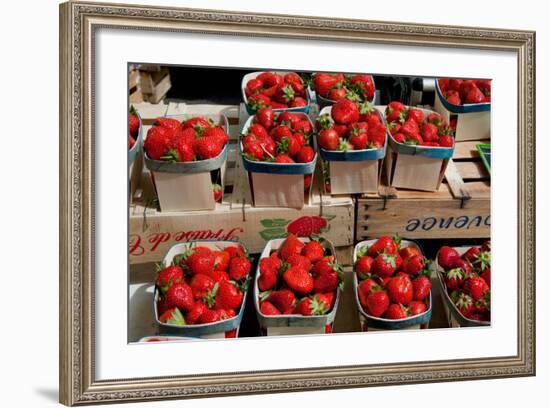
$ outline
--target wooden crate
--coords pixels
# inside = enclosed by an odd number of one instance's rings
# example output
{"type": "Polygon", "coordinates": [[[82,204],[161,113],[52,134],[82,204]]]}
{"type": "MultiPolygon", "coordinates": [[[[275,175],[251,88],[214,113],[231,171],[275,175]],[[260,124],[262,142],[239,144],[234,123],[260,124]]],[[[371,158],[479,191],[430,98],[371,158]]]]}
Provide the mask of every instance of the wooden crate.
{"type": "Polygon", "coordinates": [[[436,192],[427,192],[402,190],[381,186],[378,194],[364,195],[357,200],[356,241],[387,234],[393,235],[397,233],[401,236],[413,238],[485,238],[490,236],[491,193],[490,184],[490,177],[483,165],[476,148],[477,143],[487,143],[487,141],[465,141],[456,143],[455,152],[446,169],[444,181],[436,192]]]}
{"type": "Polygon", "coordinates": [[[157,104],[164,98],[171,87],[171,82],[168,68],[162,68],[158,66],[151,67],[140,67],[140,69],[132,70],[129,75],[129,93],[130,103],[140,103],[145,101],[157,104]]]}
{"type": "MultiPolygon", "coordinates": [[[[315,178],[311,203],[300,210],[289,208],[256,208],[251,205],[252,201],[249,187],[237,143],[240,129],[239,118],[243,119],[241,106],[233,105],[190,105],[172,102],[168,104],[154,105],[145,103],[135,105],[142,117],[146,132],[156,117],[163,115],[186,114],[190,115],[223,113],[229,120],[230,147],[225,176],[225,185],[222,203],[217,203],[215,210],[161,213],[156,206],[154,189],[147,171],[143,173],[140,187],[132,198],[129,225],[129,259],[131,264],[160,261],[168,249],[175,243],[199,239],[234,240],[243,243],[251,253],[261,252],[267,240],[286,234],[291,222],[303,217],[323,217],[327,223],[327,228],[322,234],[334,243],[343,262],[350,262],[354,230],[353,226],[355,206],[352,198],[348,196],[332,197],[324,195],[322,191],[320,177],[315,178]]],[[[309,218],[302,218],[306,223],[309,218]]]]}

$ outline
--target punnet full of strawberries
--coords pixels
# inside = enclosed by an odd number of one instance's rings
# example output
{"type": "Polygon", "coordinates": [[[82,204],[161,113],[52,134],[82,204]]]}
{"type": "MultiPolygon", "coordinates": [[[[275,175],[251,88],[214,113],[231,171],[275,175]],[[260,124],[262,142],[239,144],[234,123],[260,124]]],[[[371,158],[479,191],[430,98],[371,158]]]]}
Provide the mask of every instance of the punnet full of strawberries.
{"type": "Polygon", "coordinates": [[[329,73],[316,73],[313,77],[312,84],[317,94],[327,99],[335,102],[344,99],[349,99],[358,102],[372,101],[375,93],[375,88],[372,76],[368,74],[355,74],[329,73]]]}
{"type": "Polygon", "coordinates": [[[172,264],[160,269],[156,279],[156,287],[160,295],[157,305],[158,315],[158,320],[162,323],[181,326],[212,323],[233,318],[239,313],[248,284],[251,265],[249,258],[241,246],[232,246],[221,249],[212,249],[199,245],[190,245],[184,253],[174,257],[172,264]]]}
{"type": "Polygon", "coordinates": [[[485,80],[475,79],[467,80],[447,78],[438,78],[438,84],[441,91],[448,103],[455,105],[489,103],[491,102],[491,80],[485,80]]]}
{"type": "Polygon", "coordinates": [[[137,114],[137,112],[133,106],[130,107],[129,116],[129,149],[133,148],[136,142],[138,135],[140,124],[140,120],[137,114]]]}
{"type": "Polygon", "coordinates": [[[153,126],[148,131],[144,144],[144,148],[147,155],[151,160],[161,160],[171,162],[188,162],[211,159],[218,156],[223,150],[229,140],[229,136],[222,127],[214,124],[212,120],[197,116],[181,122],[174,118],[160,117],[156,119],[153,126]]]}
{"type": "Polygon", "coordinates": [[[377,149],[381,148],[385,145],[386,137],[386,128],[374,107],[370,102],[365,102],[360,104],[348,99],[342,99],[334,104],[331,108],[330,114],[326,113],[319,116],[316,123],[316,127],[318,132],[317,141],[320,148],[331,151],[342,151],[372,149],[377,149]]]}
{"type": "Polygon", "coordinates": [[[277,113],[270,108],[265,107],[259,109],[254,116],[251,124],[242,138],[242,147],[244,156],[249,160],[254,161],[272,162],[281,164],[298,163],[311,163],[315,157],[315,151],[311,145],[312,126],[306,114],[294,112],[283,112],[277,113]]]}
{"type": "Polygon", "coordinates": [[[257,282],[259,293],[259,312],[264,315],[283,315],[296,314],[306,316],[326,315],[334,308],[338,289],[343,287],[343,271],[340,265],[336,263],[334,255],[324,248],[321,242],[313,239],[307,242],[300,241],[295,235],[290,234],[279,248],[260,260],[257,282]]]}
{"type": "Polygon", "coordinates": [[[273,109],[283,109],[304,107],[308,105],[306,93],[306,88],[303,80],[297,73],[293,72],[284,73],[284,74],[273,72],[262,72],[255,78],[248,80],[245,86],[244,91],[247,98],[247,102],[250,108],[255,111],[263,107],[270,107],[273,109]]]}
{"type": "Polygon", "coordinates": [[[443,270],[443,276],[447,293],[459,312],[467,319],[486,322],[491,320],[490,307],[491,263],[491,250],[490,241],[486,241],[482,246],[475,246],[471,247],[461,255],[456,249],[448,246],[441,247],[438,253],[438,264],[443,270]]]}
{"type": "Polygon", "coordinates": [[[408,145],[414,145],[434,147],[452,147],[454,143],[454,129],[446,123],[439,113],[433,112],[426,115],[422,110],[413,107],[409,107],[398,101],[392,101],[386,107],[385,114],[388,129],[396,142],[408,145]]]}
{"type": "Polygon", "coordinates": [[[399,237],[382,236],[370,246],[365,246],[358,249],[354,269],[358,280],[357,295],[361,307],[366,314],[371,317],[398,320],[425,313],[428,309],[431,286],[429,270],[430,261],[425,258],[416,246],[401,247],[401,241],[399,237]]]}

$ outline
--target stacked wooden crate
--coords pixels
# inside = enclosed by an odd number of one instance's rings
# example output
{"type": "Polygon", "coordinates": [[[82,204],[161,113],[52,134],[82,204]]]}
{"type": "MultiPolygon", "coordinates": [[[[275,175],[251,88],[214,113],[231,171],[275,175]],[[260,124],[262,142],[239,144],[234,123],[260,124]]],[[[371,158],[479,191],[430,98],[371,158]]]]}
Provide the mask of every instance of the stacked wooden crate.
{"type": "Polygon", "coordinates": [[[167,67],[162,67],[158,65],[149,65],[141,64],[132,67],[129,73],[129,87],[130,103],[134,104],[144,102],[148,102],[156,104],[162,101],[171,87],[170,73],[167,67]]]}

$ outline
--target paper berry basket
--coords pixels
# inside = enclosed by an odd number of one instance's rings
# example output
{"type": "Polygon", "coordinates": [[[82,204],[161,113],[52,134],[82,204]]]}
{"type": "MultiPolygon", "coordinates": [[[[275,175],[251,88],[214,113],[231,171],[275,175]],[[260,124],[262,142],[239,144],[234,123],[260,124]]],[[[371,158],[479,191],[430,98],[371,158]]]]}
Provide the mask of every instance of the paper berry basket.
{"type": "MultiPolygon", "coordinates": [[[[440,291],[447,317],[450,323],[451,327],[478,327],[489,326],[492,324],[487,321],[478,321],[467,318],[460,312],[452,301],[447,291],[444,275],[444,268],[439,265],[438,261],[439,255],[439,251],[438,251],[434,265],[437,276],[437,280],[440,287],[440,291]]],[[[461,256],[472,246],[461,246],[457,247],[453,247],[461,256]]]]}
{"type": "MultiPolygon", "coordinates": [[[[320,147],[318,148],[320,156],[323,162],[323,173],[325,192],[332,194],[358,194],[378,191],[383,164],[383,160],[386,155],[386,151],[388,140],[387,136],[383,148],[342,151],[331,151],[320,147]],[[330,185],[330,191],[326,188],[330,185]]],[[[332,106],[326,106],[320,111],[319,116],[326,114],[330,115],[332,110],[332,106]]],[[[376,110],[382,124],[386,125],[384,117],[376,110]]]]}
{"type": "MultiPolygon", "coordinates": [[[[212,159],[188,162],[179,162],[173,163],[166,161],[150,159],[144,149],[144,161],[151,174],[156,190],[161,211],[166,212],[194,210],[204,210],[215,209],[216,203],[212,190],[212,177],[223,187],[225,168],[229,147],[227,143],[221,153],[212,159]]],[[[226,115],[208,115],[175,115],[166,117],[177,119],[181,122],[192,117],[200,116],[220,126],[228,133],[229,129],[228,121],[226,115]]]]}
{"type": "Polygon", "coordinates": [[[142,137],[143,129],[142,121],[141,117],[137,111],[133,113],[138,117],[139,121],[139,128],[137,137],[135,141],[135,143],[132,148],[130,148],[128,152],[128,156],[129,164],[132,165],[141,149],[143,136],[142,137]]]}
{"type": "Polygon", "coordinates": [[[143,126],[141,117],[138,112],[135,110],[132,112],[138,117],[139,121],[139,127],[137,136],[134,143],[133,147],[128,150],[128,166],[129,188],[130,197],[132,197],[138,186],[140,182],[143,169],[142,144],[143,138],[143,126]]]}
{"type": "MultiPolygon", "coordinates": [[[[454,143],[452,147],[437,147],[413,145],[409,145],[397,142],[388,130],[387,131],[389,148],[385,163],[387,179],[388,185],[393,187],[416,190],[427,191],[437,191],[441,184],[450,158],[452,158],[454,151],[454,143]]],[[[436,112],[429,110],[415,107],[423,112],[425,116],[436,112]]]]}
{"type": "MultiPolygon", "coordinates": [[[[319,105],[319,109],[322,109],[329,106],[333,105],[336,101],[326,98],[319,94],[315,91],[314,87],[311,87],[310,90],[315,93],[315,97],[318,105],[319,105]]],[[[376,86],[373,75],[369,75],[374,85],[376,90],[376,86]]],[[[373,96],[368,102],[374,103],[375,95],[373,95],[373,96]]]]}
{"type": "MultiPolygon", "coordinates": [[[[244,315],[248,290],[243,293],[243,300],[237,315],[229,319],[212,323],[181,326],[163,323],[159,321],[157,305],[160,295],[157,287],[155,287],[153,298],[153,304],[154,320],[159,329],[159,334],[192,338],[201,338],[205,339],[212,338],[221,338],[238,337],[239,329],[244,315]]],[[[246,254],[244,246],[236,242],[230,241],[198,240],[193,242],[176,244],[169,249],[162,262],[164,266],[170,265],[176,256],[184,253],[191,245],[204,246],[214,250],[220,250],[232,246],[242,247],[246,254]]]]}
{"type": "Polygon", "coordinates": [[[491,137],[490,126],[490,120],[491,102],[484,103],[456,105],[449,103],[443,95],[437,78],[435,82],[436,95],[434,105],[434,109],[449,123],[452,118],[456,118],[455,140],[457,141],[489,139],[491,137]]]}
{"type": "MultiPolygon", "coordinates": [[[[432,315],[432,293],[431,289],[428,303],[428,308],[425,313],[403,319],[396,320],[370,316],[364,310],[359,300],[358,293],[358,283],[357,275],[354,270],[353,277],[353,287],[354,295],[363,331],[389,330],[412,329],[420,329],[428,325],[432,315]]],[[[353,264],[354,266],[358,258],[358,252],[363,248],[368,247],[375,243],[377,239],[361,241],[355,246],[353,254],[353,264]]],[[[416,241],[403,239],[401,241],[401,248],[412,247],[417,248],[423,254],[422,248],[416,241]]]]}
{"type": "MultiPolygon", "coordinates": [[[[258,285],[258,280],[260,273],[258,264],[254,280],[254,287],[253,292],[255,309],[258,320],[262,329],[267,336],[298,334],[323,334],[332,332],[332,326],[335,319],[342,289],[338,288],[336,298],[332,310],[328,313],[324,315],[314,316],[305,316],[296,314],[271,316],[265,315],[260,312],[259,297],[260,291],[258,285]]],[[[280,248],[286,238],[281,238],[268,241],[261,254],[259,259],[267,257],[274,251],[280,248]]],[[[335,262],[337,262],[335,249],[332,243],[327,240],[322,240],[323,247],[335,256],[335,262]]],[[[310,241],[310,238],[304,237],[299,237],[299,240],[305,243],[310,241]]]]}
{"type": "MultiPolygon", "coordinates": [[[[249,80],[254,79],[264,72],[269,72],[267,71],[259,71],[246,74],[243,78],[241,84],[241,92],[244,104],[245,104],[248,115],[252,115],[256,112],[252,108],[248,103],[248,98],[245,92],[246,85],[249,80]]],[[[307,105],[302,107],[287,108],[281,109],[272,109],[276,112],[281,112],[285,111],[292,112],[302,112],[307,113],[310,111],[311,103],[311,98],[307,90],[305,94],[305,98],[307,101],[307,105]]],[[[277,74],[284,75],[292,71],[269,71],[277,74]]]]}
{"type": "MultiPolygon", "coordinates": [[[[248,173],[251,192],[256,207],[279,207],[302,208],[310,198],[311,192],[311,187],[305,195],[304,175],[309,175],[313,176],[318,156],[316,152],[314,158],[310,163],[281,163],[254,161],[249,159],[244,155],[243,150],[242,137],[239,144],[244,167],[248,173]]],[[[252,115],[245,123],[241,131],[242,136],[246,134],[254,119],[252,115]]],[[[308,120],[313,128],[311,120],[306,113],[298,112],[308,120]]],[[[316,151],[315,136],[312,133],[312,147],[316,151]]]]}

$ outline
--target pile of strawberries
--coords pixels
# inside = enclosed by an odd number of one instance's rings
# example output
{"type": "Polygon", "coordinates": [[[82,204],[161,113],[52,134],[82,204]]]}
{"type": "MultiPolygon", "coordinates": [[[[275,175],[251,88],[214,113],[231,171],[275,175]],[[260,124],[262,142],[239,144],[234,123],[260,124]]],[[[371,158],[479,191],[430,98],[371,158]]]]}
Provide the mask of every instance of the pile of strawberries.
{"type": "Polygon", "coordinates": [[[325,150],[336,151],[344,151],[382,148],[385,144],[386,138],[386,127],[382,122],[378,114],[371,103],[365,102],[359,105],[354,101],[347,99],[342,99],[335,103],[331,108],[330,114],[322,114],[318,119],[316,125],[318,132],[317,141],[319,146],[325,150]]]}
{"type": "Polygon", "coordinates": [[[372,246],[361,248],[358,252],[354,268],[359,283],[357,287],[357,295],[363,311],[371,317],[381,317],[394,320],[401,319],[421,314],[428,310],[427,302],[429,298],[431,287],[429,275],[429,261],[425,258],[417,247],[408,247],[400,248],[400,239],[382,235],[372,246]]]}
{"type": "Polygon", "coordinates": [[[259,108],[253,119],[253,123],[248,128],[242,139],[242,145],[243,153],[249,161],[264,161],[278,163],[308,163],[313,161],[315,157],[315,151],[311,145],[312,126],[306,114],[287,112],[276,113],[270,108],[259,108]]]}
{"type": "Polygon", "coordinates": [[[490,242],[486,241],[481,247],[475,246],[470,248],[461,256],[454,248],[446,246],[441,247],[438,254],[438,263],[444,270],[443,274],[446,290],[451,300],[461,314],[468,319],[478,321],[490,321],[490,295],[491,273],[491,253],[490,242]]]}
{"type": "Polygon", "coordinates": [[[130,107],[129,118],[129,149],[133,148],[136,142],[138,135],[140,125],[140,121],[136,111],[134,107],[132,106],[130,107]]]}
{"type": "Polygon", "coordinates": [[[414,145],[436,147],[452,147],[454,142],[453,136],[454,132],[452,127],[448,126],[444,119],[437,113],[433,112],[426,116],[420,109],[406,106],[400,102],[396,101],[392,101],[387,105],[385,113],[388,128],[393,138],[397,143],[401,143],[409,145],[414,145]]]}
{"type": "Polygon", "coordinates": [[[338,73],[316,73],[313,78],[313,86],[317,94],[334,102],[344,99],[348,99],[357,102],[372,101],[375,93],[375,88],[372,76],[367,74],[357,74],[353,75],[338,73]]]}
{"type": "Polygon", "coordinates": [[[255,111],[263,107],[270,107],[273,109],[283,109],[303,107],[308,105],[306,94],[306,88],[302,79],[296,72],[289,72],[283,75],[275,72],[262,72],[255,78],[248,80],[245,86],[244,91],[247,98],[247,102],[251,109],[255,111]]]}
{"type": "Polygon", "coordinates": [[[213,250],[199,244],[199,246],[190,245],[184,253],[175,257],[171,265],[161,269],[158,273],[156,281],[156,287],[160,295],[157,305],[158,315],[158,320],[163,323],[180,326],[211,323],[232,318],[237,315],[242,304],[248,283],[248,278],[251,266],[250,260],[241,246],[231,246],[218,250],[213,250]]]}
{"type": "Polygon", "coordinates": [[[449,103],[455,105],[470,104],[487,103],[491,103],[491,80],[467,80],[445,78],[437,79],[442,94],[449,103]]]}
{"type": "Polygon", "coordinates": [[[323,315],[329,313],[334,307],[338,289],[343,287],[343,270],[336,262],[333,254],[326,253],[325,249],[319,241],[313,240],[304,243],[291,233],[279,248],[266,257],[260,259],[257,283],[259,291],[259,301],[260,313],[264,315],[280,315],[297,314],[305,316],[323,315]]]}
{"type": "Polygon", "coordinates": [[[166,118],[160,117],[155,120],[154,126],[150,128],[145,139],[144,148],[148,157],[152,160],[162,160],[172,162],[187,162],[210,159],[218,156],[223,150],[225,146],[229,141],[229,137],[225,130],[220,126],[215,125],[212,121],[201,117],[194,117],[181,122],[174,118],[166,118]]]}

